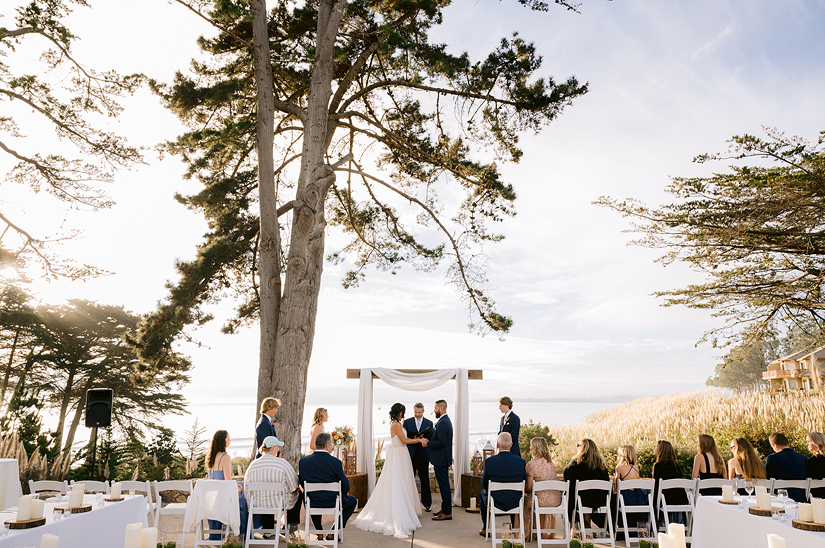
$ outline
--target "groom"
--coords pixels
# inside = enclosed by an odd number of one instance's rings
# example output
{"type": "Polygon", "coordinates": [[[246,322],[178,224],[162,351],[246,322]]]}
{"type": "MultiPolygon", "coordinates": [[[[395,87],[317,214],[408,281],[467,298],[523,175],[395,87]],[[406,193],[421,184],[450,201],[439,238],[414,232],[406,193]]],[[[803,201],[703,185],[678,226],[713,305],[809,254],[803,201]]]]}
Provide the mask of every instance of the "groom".
{"type": "Polygon", "coordinates": [[[442,500],[441,510],[435,513],[432,519],[438,521],[452,519],[452,501],[448,469],[452,463],[452,447],[453,429],[450,419],[447,415],[447,404],[445,400],[438,400],[435,404],[434,413],[437,420],[433,428],[431,440],[423,439],[422,446],[429,449],[430,462],[433,466],[442,500]]]}

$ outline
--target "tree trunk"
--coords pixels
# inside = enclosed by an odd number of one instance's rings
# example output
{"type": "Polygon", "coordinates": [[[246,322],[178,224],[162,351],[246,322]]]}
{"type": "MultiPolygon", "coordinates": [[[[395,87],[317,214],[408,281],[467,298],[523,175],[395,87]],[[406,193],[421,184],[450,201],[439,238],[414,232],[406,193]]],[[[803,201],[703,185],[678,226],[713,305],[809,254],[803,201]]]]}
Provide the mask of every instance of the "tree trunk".
{"type": "Polygon", "coordinates": [[[71,448],[84,408],[85,410],[87,395],[87,391],[93,386],[93,377],[90,376],[81,394],[81,397],[77,407],[64,443],[63,451],[68,452],[71,448]]]}
{"type": "Polygon", "coordinates": [[[253,54],[257,93],[256,141],[257,139],[260,219],[259,275],[260,279],[260,340],[259,369],[256,414],[262,400],[272,395],[272,385],[271,381],[275,360],[281,293],[280,253],[281,249],[277,210],[277,191],[274,178],[274,156],[273,151],[274,129],[274,101],[273,78],[268,39],[266,0],[250,0],[253,17],[253,54]]]}
{"type": "Polygon", "coordinates": [[[2,390],[0,390],[0,405],[5,401],[5,396],[8,386],[13,365],[13,361],[21,330],[21,327],[16,330],[13,343],[10,352],[7,366],[2,385],[2,390]]]}
{"type": "Polygon", "coordinates": [[[297,463],[301,447],[301,424],[306,393],[307,372],[313,343],[324,254],[325,222],[325,203],[328,191],[335,178],[333,170],[324,163],[326,149],[333,66],[334,45],[346,0],[322,0],[319,7],[316,50],[307,104],[300,171],[295,199],[303,204],[294,210],[289,254],[280,309],[274,367],[271,372],[272,394],[283,401],[278,413],[279,433],[285,443],[285,458],[293,464],[297,463]]]}
{"type": "Polygon", "coordinates": [[[67,413],[73,385],[75,372],[74,370],[70,370],[68,374],[68,379],[67,379],[59,414],[59,418],[57,427],[55,431],[56,438],[59,447],[62,444],[63,434],[65,424],[65,420],[67,413]]]}

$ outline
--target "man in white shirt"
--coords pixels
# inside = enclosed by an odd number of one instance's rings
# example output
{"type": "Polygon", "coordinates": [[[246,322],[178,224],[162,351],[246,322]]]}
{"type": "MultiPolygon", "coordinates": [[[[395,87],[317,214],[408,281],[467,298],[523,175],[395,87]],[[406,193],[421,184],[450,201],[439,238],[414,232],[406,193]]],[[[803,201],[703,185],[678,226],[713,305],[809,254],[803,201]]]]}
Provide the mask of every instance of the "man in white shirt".
{"type": "MultiPolygon", "coordinates": [[[[251,506],[258,508],[281,508],[287,511],[287,524],[300,523],[300,515],[302,502],[297,474],[288,462],[279,456],[280,448],[285,444],[273,436],[269,436],[264,439],[260,449],[261,457],[251,462],[245,474],[244,480],[246,485],[252,482],[279,482],[284,484],[285,489],[281,491],[270,490],[247,492],[246,496],[251,506]]],[[[274,515],[261,515],[261,525],[263,529],[275,529],[274,515]]]]}

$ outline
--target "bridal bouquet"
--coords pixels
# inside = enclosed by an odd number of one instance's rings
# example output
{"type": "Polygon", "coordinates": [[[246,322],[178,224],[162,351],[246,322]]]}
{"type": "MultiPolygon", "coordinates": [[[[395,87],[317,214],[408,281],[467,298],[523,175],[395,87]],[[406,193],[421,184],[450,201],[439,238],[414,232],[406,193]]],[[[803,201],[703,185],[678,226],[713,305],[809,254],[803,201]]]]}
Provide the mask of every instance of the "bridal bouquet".
{"type": "Polygon", "coordinates": [[[342,426],[340,427],[336,427],[331,433],[333,444],[336,446],[347,446],[351,444],[354,440],[354,436],[351,427],[347,426],[342,426]]]}

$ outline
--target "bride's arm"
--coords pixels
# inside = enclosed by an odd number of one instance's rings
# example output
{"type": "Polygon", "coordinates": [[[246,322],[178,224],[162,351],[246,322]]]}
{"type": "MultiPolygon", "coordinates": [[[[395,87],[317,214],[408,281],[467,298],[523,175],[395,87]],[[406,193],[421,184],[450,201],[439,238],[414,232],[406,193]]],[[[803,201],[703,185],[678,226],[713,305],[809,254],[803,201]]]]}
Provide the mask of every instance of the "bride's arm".
{"type": "Polygon", "coordinates": [[[394,433],[402,443],[407,444],[412,444],[421,443],[421,439],[413,439],[411,440],[407,438],[403,428],[399,422],[393,422],[391,425],[391,433],[394,433]]]}

